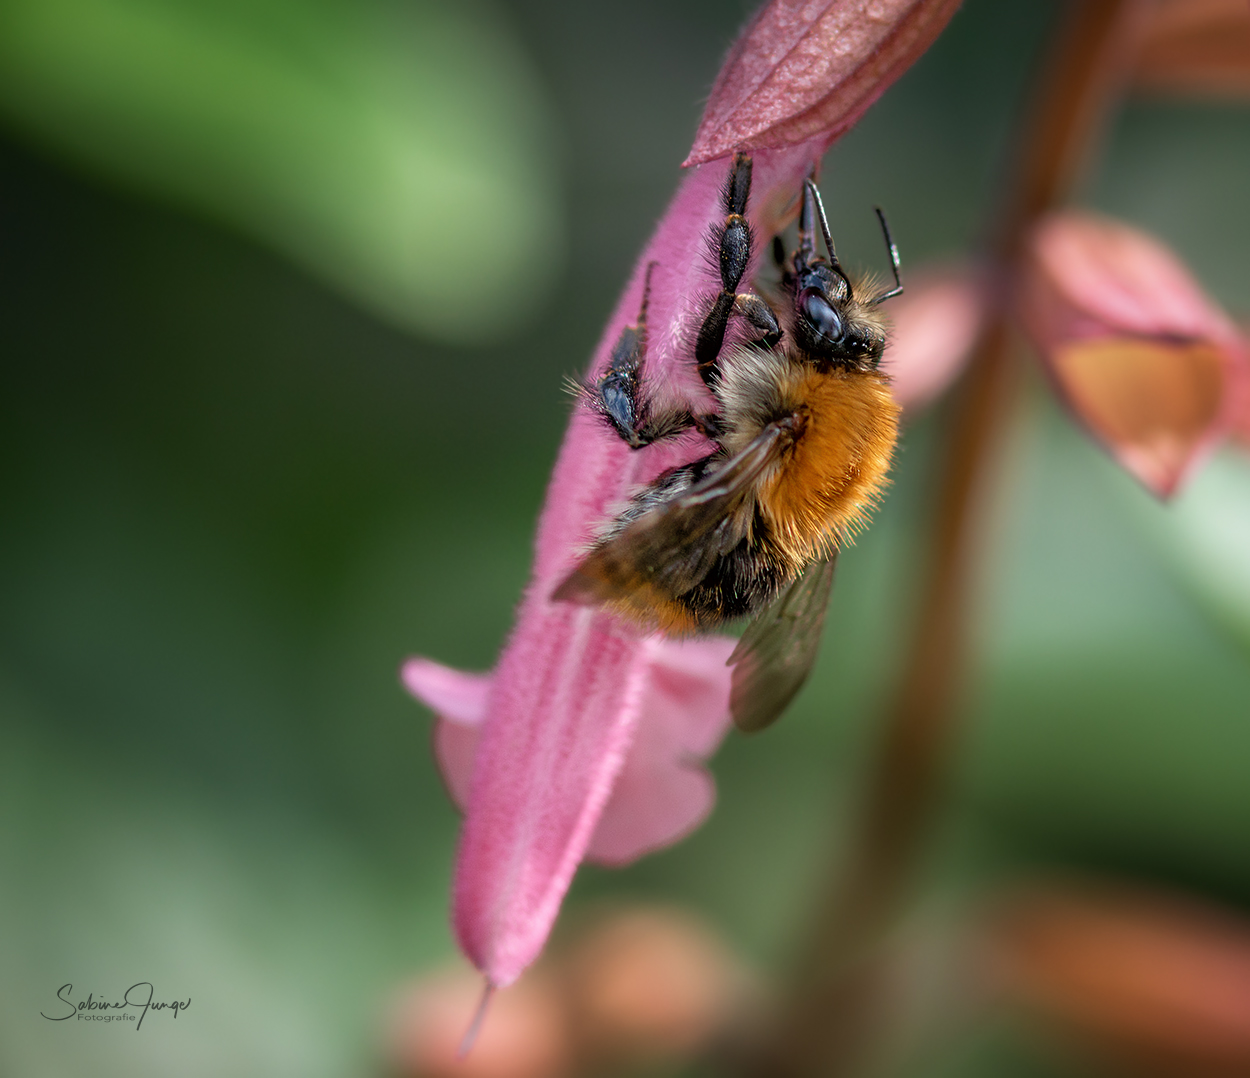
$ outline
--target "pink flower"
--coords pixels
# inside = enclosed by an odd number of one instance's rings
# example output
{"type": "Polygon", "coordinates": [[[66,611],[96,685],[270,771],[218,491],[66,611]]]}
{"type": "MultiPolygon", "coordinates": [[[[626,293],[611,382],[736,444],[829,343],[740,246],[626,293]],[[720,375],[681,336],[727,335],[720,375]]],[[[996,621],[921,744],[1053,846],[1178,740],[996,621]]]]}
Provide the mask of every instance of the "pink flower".
{"type": "Polygon", "coordinates": [[[994,292],[985,278],[963,269],[913,275],[908,294],[894,307],[894,331],[884,359],[896,396],[908,409],[922,406],[944,389],[968,359],[982,324],[995,304],[1010,302],[1067,408],[1125,469],[1159,497],[1170,497],[1213,447],[1250,426],[1250,340],[1205,293],[1177,256],[1156,239],[1126,224],[1074,210],[1047,215],[1033,228],[1020,260],[1016,290],[994,292]]]}
{"type": "MultiPolygon", "coordinates": [[[[453,924],[462,949],[496,987],[511,983],[541,950],[578,864],[586,856],[619,865],[681,838],[709,812],[714,795],[711,779],[698,764],[716,748],[728,725],[730,637],[679,641],[641,634],[600,609],[550,601],[551,592],[576,564],[595,528],[637,487],[698,455],[697,435],[634,453],[597,418],[578,408],[571,419],[540,516],[533,573],[510,638],[491,675],[462,674],[421,658],[404,665],[405,685],[440,716],[435,747],[450,791],[465,812],[453,888],[453,924]]],[[[764,8],[732,53],[709,101],[688,174],[642,255],[593,355],[591,374],[601,373],[623,328],[637,320],[647,266],[654,262],[648,312],[647,378],[688,402],[708,400],[692,361],[693,333],[718,282],[705,248],[708,226],[724,213],[722,191],[735,147],[754,151],[750,222],[757,236],[773,236],[796,211],[800,185],[828,146],[934,38],[957,5],[951,0],[887,0],[871,6],[843,1],[804,6],[778,0],[764,8]]]]}
{"type": "Polygon", "coordinates": [[[1207,452],[1232,430],[1244,391],[1250,349],[1234,324],[1206,295],[1178,258],[1158,241],[1133,228],[1111,220],[1071,211],[1050,215],[1037,225],[1027,251],[1020,299],[1022,317],[1059,392],[1073,412],[1131,474],[1160,496],[1169,497],[1207,452]]]}

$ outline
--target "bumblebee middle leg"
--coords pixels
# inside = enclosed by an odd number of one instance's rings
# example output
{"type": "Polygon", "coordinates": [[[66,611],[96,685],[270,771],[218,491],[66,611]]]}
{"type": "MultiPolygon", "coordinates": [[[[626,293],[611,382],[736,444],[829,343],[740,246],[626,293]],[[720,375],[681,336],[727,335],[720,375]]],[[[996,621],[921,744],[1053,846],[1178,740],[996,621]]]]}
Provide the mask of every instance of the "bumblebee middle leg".
{"type": "Polygon", "coordinates": [[[738,311],[758,332],[760,343],[770,348],[780,340],[782,333],[774,313],[762,298],[752,293],[741,293],[737,291],[751,258],[753,237],[745,215],[751,184],[752,161],[750,156],[736,153],[724,195],[725,220],[713,232],[722,287],[700,327],[695,347],[696,366],[705,383],[711,385],[715,382],[716,364],[731,314],[738,311]]]}
{"type": "Polygon", "coordinates": [[[645,392],[643,369],[646,357],[647,325],[646,321],[652,274],[656,264],[652,262],[647,267],[643,296],[637,322],[624,328],[614,347],[605,373],[597,381],[580,387],[591,406],[631,448],[637,449],[661,439],[673,436],[699,424],[694,416],[685,408],[656,408],[645,392]]]}

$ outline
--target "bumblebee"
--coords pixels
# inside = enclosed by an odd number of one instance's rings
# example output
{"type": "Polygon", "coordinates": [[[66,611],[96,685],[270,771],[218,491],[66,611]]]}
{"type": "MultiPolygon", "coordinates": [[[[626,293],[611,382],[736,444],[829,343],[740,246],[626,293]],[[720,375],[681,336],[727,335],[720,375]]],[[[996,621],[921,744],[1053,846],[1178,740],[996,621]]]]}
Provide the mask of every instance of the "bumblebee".
{"type": "Polygon", "coordinates": [[[555,590],[553,599],[605,606],[642,627],[678,634],[705,632],[735,618],[753,618],[733,655],[731,710],[740,729],[762,729],[777,718],[805,680],[816,654],[839,547],[864,525],[886,482],[897,434],[899,410],[880,365],[887,329],[877,306],[902,292],[898,255],[883,213],[877,209],[893,272],[892,288],[849,278],[838,261],[819,193],[811,178],[804,183],[796,249],[787,260],[779,236],[772,244],[781,271],[779,290],[768,298],[739,288],[753,254],[754,237],[746,218],[751,182],[751,157],[735,155],[723,195],[724,218],[712,226],[712,247],[722,284],[695,336],[692,361],[718,406],[706,414],[659,404],[649,396],[644,378],[650,266],[638,321],[623,331],[600,378],[581,387],[585,402],[634,450],[696,429],[716,446],[710,454],[667,472],[642,489],[604,529],[578,566],[555,590]],[[733,316],[746,322],[746,343],[725,348],[726,331],[733,316]],[[827,256],[817,251],[817,227],[827,256]]]}

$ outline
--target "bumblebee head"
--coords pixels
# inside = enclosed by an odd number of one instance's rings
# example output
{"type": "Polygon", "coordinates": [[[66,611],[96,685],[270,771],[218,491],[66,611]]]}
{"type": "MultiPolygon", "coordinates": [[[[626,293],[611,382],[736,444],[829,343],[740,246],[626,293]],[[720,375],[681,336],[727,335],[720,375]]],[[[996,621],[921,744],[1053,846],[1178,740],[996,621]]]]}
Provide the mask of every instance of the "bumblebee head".
{"type": "Polygon", "coordinates": [[[794,296],[794,329],[797,342],[819,366],[864,370],[876,369],[885,346],[885,324],[874,308],[884,300],[902,292],[897,255],[882,210],[877,210],[894,271],[895,287],[875,295],[865,302],[856,297],[851,282],[840,265],[833,245],[819,192],[810,178],[805,183],[799,226],[799,246],[793,256],[792,271],[784,277],[794,296]],[[816,253],[817,226],[829,255],[828,260],[816,253]]]}
{"type": "Polygon", "coordinates": [[[794,332],[799,344],[820,366],[867,370],[875,369],[881,359],[885,342],[885,332],[880,316],[855,299],[849,281],[819,259],[796,278],[794,332]]]}

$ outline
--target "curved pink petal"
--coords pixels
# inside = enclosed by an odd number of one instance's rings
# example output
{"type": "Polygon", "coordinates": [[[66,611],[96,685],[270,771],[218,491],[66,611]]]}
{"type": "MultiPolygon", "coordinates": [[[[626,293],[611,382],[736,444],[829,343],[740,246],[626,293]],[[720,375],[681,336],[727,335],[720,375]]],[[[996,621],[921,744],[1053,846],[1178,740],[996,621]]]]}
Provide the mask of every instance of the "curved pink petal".
{"type": "Polygon", "coordinates": [[[1211,301],[1178,258],[1158,241],[1127,225],[1086,214],[1063,212],[1046,217],[1034,232],[1026,252],[1021,294],[1022,317],[1059,391],[1073,411],[1126,469],[1158,495],[1168,497],[1207,451],[1227,433],[1234,421],[1246,357],[1246,343],[1226,315],[1211,301]]]}
{"type": "Polygon", "coordinates": [[[656,638],[649,641],[649,679],[637,734],[587,851],[588,858],[607,865],[622,865],[675,842],[694,830],[710,812],[715,799],[715,785],[701,763],[716,749],[729,727],[730,671],[725,664],[737,641],[730,638],[718,637],[703,640],[675,641],[656,638]]]}
{"type": "MultiPolygon", "coordinates": [[[[588,846],[587,856],[604,864],[622,865],[677,841],[696,827],[709,813],[715,798],[714,783],[701,764],[718,746],[730,724],[728,705],[730,673],[726,663],[737,641],[724,637],[682,641],[654,637],[643,642],[642,657],[646,665],[646,687],[635,738],[588,846]]],[[[467,807],[469,786],[491,675],[467,674],[418,657],[403,665],[403,682],[413,695],[437,714],[434,738],[437,762],[452,799],[462,811],[467,807]]]]}
{"type": "Polygon", "coordinates": [[[482,720],[485,716],[491,675],[462,672],[424,658],[412,658],[401,668],[401,679],[410,693],[434,712],[437,717],[433,738],[436,761],[452,802],[463,812],[467,807],[470,778],[482,720]]]}
{"type": "Polygon", "coordinates": [[[960,5],[958,0],[774,0],[759,11],[734,45],[714,85],[686,165],[704,163],[739,150],[776,149],[818,139],[826,147],[853,125],[873,102],[929,47],[960,5]]]}
{"type": "Polygon", "coordinates": [[[893,326],[881,367],[890,375],[892,393],[907,410],[919,410],[938,397],[961,371],[976,343],[986,312],[987,298],[981,281],[969,268],[952,268],[909,275],[906,292],[892,303],[890,314],[893,326]]]}
{"type": "Polygon", "coordinates": [[[484,719],[491,675],[463,672],[424,658],[409,659],[401,669],[401,680],[410,693],[438,715],[459,725],[476,726],[484,719]]]}

